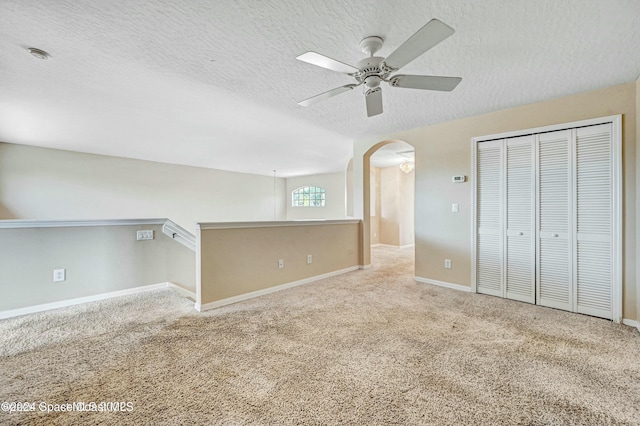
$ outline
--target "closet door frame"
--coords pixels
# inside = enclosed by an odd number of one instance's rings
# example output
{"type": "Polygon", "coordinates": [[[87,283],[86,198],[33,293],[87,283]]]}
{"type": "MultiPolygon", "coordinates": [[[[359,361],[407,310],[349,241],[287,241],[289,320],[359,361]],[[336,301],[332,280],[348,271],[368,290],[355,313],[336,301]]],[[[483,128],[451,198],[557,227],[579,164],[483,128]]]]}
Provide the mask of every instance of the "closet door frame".
{"type": "MultiPolygon", "coordinates": [[[[482,142],[536,134],[560,130],[567,130],[576,128],[601,124],[611,123],[612,131],[611,137],[612,145],[612,214],[613,226],[612,245],[613,249],[612,292],[612,320],[617,323],[622,322],[622,310],[623,250],[622,245],[623,239],[622,228],[623,224],[622,205],[622,114],[591,119],[508,132],[497,134],[475,137],[471,141],[472,154],[471,175],[472,186],[471,197],[472,212],[471,231],[471,251],[472,255],[471,282],[471,291],[477,294],[477,255],[476,251],[477,243],[477,144],[482,142]]],[[[575,169],[575,160],[574,158],[571,168],[575,169]]],[[[536,240],[538,238],[536,229],[536,240]]]]}

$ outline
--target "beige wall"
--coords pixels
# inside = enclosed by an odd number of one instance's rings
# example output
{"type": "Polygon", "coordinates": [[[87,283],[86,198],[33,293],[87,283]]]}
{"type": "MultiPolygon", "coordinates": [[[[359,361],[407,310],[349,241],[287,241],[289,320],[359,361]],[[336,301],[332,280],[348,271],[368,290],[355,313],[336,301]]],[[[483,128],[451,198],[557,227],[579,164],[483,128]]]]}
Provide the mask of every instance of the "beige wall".
{"type": "MultiPolygon", "coordinates": [[[[272,177],[254,175],[201,168],[26,146],[0,143],[0,219],[106,219],[167,217],[193,233],[196,221],[254,221],[274,219],[274,186],[272,177]]],[[[285,180],[278,178],[276,182],[276,219],[281,220],[285,218],[285,180]]]]}
{"type": "Polygon", "coordinates": [[[370,166],[370,195],[369,199],[371,205],[369,226],[370,244],[383,244],[399,246],[414,244],[414,172],[404,173],[396,166],[379,168],[374,166],[370,166]]]}
{"type": "Polygon", "coordinates": [[[471,183],[452,184],[451,175],[471,175],[471,138],[480,136],[619,114],[623,114],[624,222],[623,318],[638,319],[636,308],[636,187],[636,81],[592,92],[574,95],[403,132],[354,142],[354,180],[356,188],[364,188],[356,191],[354,203],[357,217],[363,217],[367,178],[367,173],[363,174],[364,164],[369,161],[365,154],[375,145],[383,141],[401,140],[415,146],[416,170],[415,188],[416,192],[416,276],[466,286],[471,286],[471,183]],[[452,258],[453,269],[443,269],[443,258],[452,258]],[[460,213],[451,213],[451,203],[459,203],[460,213]]]}
{"type": "Polygon", "coordinates": [[[397,167],[386,167],[380,169],[380,211],[379,215],[380,225],[380,243],[390,245],[403,246],[413,244],[414,240],[414,172],[404,173],[397,167]]]}
{"type": "Polygon", "coordinates": [[[370,212],[370,244],[377,244],[381,243],[380,238],[380,227],[381,205],[381,170],[377,167],[371,166],[370,171],[370,203],[371,207],[370,212]]]}
{"type": "Polygon", "coordinates": [[[222,229],[199,229],[201,276],[200,304],[205,304],[256,291],[340,270],[357,266],[359,257],[358,248],[359,222],[341,224],[318,224],[291,226],[272,226],[264,227],[257,224],[253,227],[222,229]],[[313,264],[307,264],[307,254],[313,255],[313,264]],[[278,259],[284,259],[284,268],[279,270],[278,259]]]}
{"type": "Polygon", "coordinates": [[[334,173],[328,174],[314,175],[286,178],[286,220],[292,220],[319,219],[341,219],[346,217],[346,181],[345,173],[334,173]],[[292,191],[303,186],[312,186],[321,187],[326,190],[326,200],[325,207],[292,207],[292,191]]]}
{"type": "Polygon", "coordinates": [[[353,158],[348,163],[346,170],[346,217],[353,217],[354,213],[353,201],[354,197],[353,168],[353,158]]]}
{"type": "Polygon", "coordinates": [[[122,226],[71,227],[0,229],[0,311],[14,309],[90,296],[142,286],[167,282],[172,282],[195,293],[195,253],[163,234],[160,225],[127,225],[122,226]],[[136,241],[136,230],[153,229],[155,236],[153,240],[136,241]],[[66,268],[66,281],[53,283],[52,279],[53,269],[66,268]]]}

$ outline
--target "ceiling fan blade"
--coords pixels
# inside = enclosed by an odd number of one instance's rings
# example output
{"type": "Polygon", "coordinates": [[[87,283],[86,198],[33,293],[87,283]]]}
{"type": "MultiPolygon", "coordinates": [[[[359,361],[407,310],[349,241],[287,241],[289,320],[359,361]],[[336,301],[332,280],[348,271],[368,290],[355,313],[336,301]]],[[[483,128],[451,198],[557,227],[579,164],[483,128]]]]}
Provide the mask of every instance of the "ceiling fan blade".
{"type": "Polygon", "coordinates": [[[389,67],[396,70],[401,68],[444,40],[455,32],[453,28],[436,19],[433,19],[424,26],[407,40],[383,61],[389,67]]]}
{"type": "Polygon", "coordinates": [[[366,98],[367,116],[370,117],[383,113],[382,95],[382,91],[379,87],[377,88],[368,90],[366,94],[366,98]]]}
{"type": "Polygon", "coordinates": [[[451,91],[461,82],[462,78],[458,77],[428,76],[418,75],[396,75],[391,78],[389,82],[391,86],[396,87],[428,90],[445,91],[451,91]]]}
{"type": "Polygon", "coordinates": [[[297,103],[305,107],[316,103],[321,101],[332,97],[350,90],[357,86],[356,84],[351,84],[343,86],[328,91],[304,100],[297,103]]]}
{"type": "Polygon", "coordinates": [[[301,61],[324,68],[338,72],[347,74],[351,74],[359,71],[358,69],[352,66],[315,52],[307,52],[295,58],[301,61]]]}

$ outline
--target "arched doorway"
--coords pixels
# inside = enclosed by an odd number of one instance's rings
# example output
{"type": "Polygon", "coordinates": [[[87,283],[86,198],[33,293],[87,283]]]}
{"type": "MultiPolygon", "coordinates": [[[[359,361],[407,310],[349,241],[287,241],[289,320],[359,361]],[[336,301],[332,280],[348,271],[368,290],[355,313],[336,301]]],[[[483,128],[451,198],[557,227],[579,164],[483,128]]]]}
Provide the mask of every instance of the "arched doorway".
{"type": "MultiPolygon", "coordinates": [[[[374,164],[397,168],[397,171],[404,174],[406,172],[400,172],[400,163],[414,163],[413,155],[408,154],[413,152],[414,147],[405,141],[395,140],[386,140],[373,145],[363,156],[363,225],[361,241],[362,265],[371,265],[372,224],[380,230],[380,210],[376,211],[376,205],[383,200],[376,199],[376,192],[371,189],[377,187],[372,180],[372,156],[374,164]],[[382,156],[375,153],[385,153],[382,156]]],[[[413,206],[408,216],[411,223],[411,240],[413,240],[413,231],[414,223],[413,206]]],[[[406,243],[407,239],[398,237],[398,243],[406,243]]],[[[387,176],[392,175],[396,169],[383,173],[387,176]]],[[[411,188],[411,197],[415,196],[415,191],[411,188]]],[[[401,229],[400,223],[390,224],[396,226],[401,229]]],[[[408,173],[414,174],[413,167],[411,168],[408,173]]],[[[407,222],[407,216],[402,221],[407,222]]],[[[408,236],[405,231],[403,237],[408,236]]],[[[410,168],[406,165],[405,169],[410,168]]]]}

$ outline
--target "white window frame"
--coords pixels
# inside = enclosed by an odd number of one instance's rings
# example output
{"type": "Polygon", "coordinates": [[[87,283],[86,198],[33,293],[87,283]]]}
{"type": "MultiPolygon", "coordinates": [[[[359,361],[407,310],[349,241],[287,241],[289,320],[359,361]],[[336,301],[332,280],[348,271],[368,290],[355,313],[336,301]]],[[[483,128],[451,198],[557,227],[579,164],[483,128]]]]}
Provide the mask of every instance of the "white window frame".
{"type": "Polygon", "coordinates": [[[308,208],[324,208],[326,205],[326,189],[322,187],[311,185],[305,185],[295,189],[291,193],[291,206],[295,208],[297,207],[308,208]],[[321,200],[323,205],[311,205],[307,206],[295,204],[295,193],[306,188],[313,188],[315,189],[314,193],[318,194],[317,189],[322,190],[320,192],[323,196],[321,200]]]}

